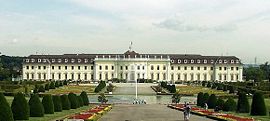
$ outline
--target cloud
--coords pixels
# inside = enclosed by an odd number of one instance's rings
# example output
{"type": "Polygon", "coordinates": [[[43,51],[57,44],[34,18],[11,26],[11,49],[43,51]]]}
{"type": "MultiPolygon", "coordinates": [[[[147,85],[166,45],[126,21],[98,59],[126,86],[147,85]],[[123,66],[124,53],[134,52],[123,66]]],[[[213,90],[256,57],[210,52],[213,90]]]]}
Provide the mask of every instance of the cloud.
{"type": "Polygon", "coordinates": [[[237,26],[233,24],[231,24],[225,25],[227,24],[221,25],[208,25],[197,23],[199,24],[193,23],[193,24],[180,19],[174,18],[171,18],[167,19],[157,23],[153,23],[153,25],[157,27],[166,29],[173,30],[181,32],[189,32],[193,31],[204,32],[208,31],[223,32],[228,32],[235,31],[237,28],[237,26]]]}

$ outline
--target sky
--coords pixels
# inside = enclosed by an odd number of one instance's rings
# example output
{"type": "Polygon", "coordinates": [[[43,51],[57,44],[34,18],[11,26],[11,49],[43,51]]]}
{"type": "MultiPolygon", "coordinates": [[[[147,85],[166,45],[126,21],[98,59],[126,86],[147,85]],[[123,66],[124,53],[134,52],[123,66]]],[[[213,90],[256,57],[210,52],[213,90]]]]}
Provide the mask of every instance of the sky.
{"type": "Polygon", "coordinates": [[[78,53],[123,53],[128,50],[129,45],[131,41],[133,42],[132,49],[139,53],[166,53],[189,54],[236,56],[240,58],[243,63],[254,63],[255,58],[257,58],[257,63],[263,63],[270,60],[270,0],[0,0],[0,51],[3,55],[22,56],[27,56],[33,54],[55,54],[78,53]]]}

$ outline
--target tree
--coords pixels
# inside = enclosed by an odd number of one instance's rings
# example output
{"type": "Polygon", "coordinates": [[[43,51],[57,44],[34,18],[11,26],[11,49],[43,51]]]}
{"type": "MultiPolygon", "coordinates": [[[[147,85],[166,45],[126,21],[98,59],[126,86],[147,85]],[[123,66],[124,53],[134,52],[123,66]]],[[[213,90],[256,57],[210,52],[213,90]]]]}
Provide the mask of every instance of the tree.
{"type": "Polygon", "coordinates": [[[61,99],[62,107],[63,110],[70,110],[71,106],[69,99],[67,95],[61,95],[61,99]]]}
{"type": "Polygon", "coordinates": [[[77,94],[71,93],[68,94],[68,98],[69,100],[71,105],[71,109],[77,109],[79,107],[79,103],[76,95],[77,94]]]}
{"type": "Polygon", "coordinates": [[[236,107],[236,102],[231,98],[229,98],[224,104],[223,110],[226,111],[235,111],[236,107]]]}
{"type": "Polygon", "coordinates": [[[203,98],[203,102],[202,100],[203,105],[202,108],[206,102],[207,103],[209,98],[209,94],[208,93],[204,93],[203,98]]]}
{"type": "Polygon", "coordinates": [[[20,93],[17,93],[14,97],[11,107],[13,114],[13,118],[16,120],[28,120],[30,115],[29,108],[29,106],[26,99],[25,98],[24,94],[20,93]]]}
{"type": "Polygon", "coordinates": [[[223,99],[219,98],[218,99],[216,105],[217,107],[218,105],[219,109],[223,109],[224,105],[224,103],[225,103],[223,99]]]}
{"type": "Polygon", "coordinates": [[[44,109],[44,113],[47,114],[54,114],[54,104],[52,98],[53,97],[49,94],[48,94],[44,95],[44,96],[42,100],[42,102],[44,109]]]}
{"type": "Polygon", "coordinates": [[[207,104],[208,104],[209,109],[214,109],[216,106],[217,99],[215,95],[216,94],[211,94],[211,95],[208,100],[207,104]]]}
{"type": "Polygon", "coordinates": [[[246,93],[242,92],[240,94],[239,92],[238,99],[237,108],[237,112],[242,113],[249,113],[250,109],[250,108],[247,96],[246,97],[246,93]]]}
{"type": "Polygon", "coordinates": [[[89,100],[86,92],[84,91],[82,92],[81,92],[80,96],[81,96],[83,100],[83,104],[85,105],[89,105],[89,100]]]}
{"type": "Polygon", "coordinates": [[[203,92],[199,92],[201,93],[198,93],[197,98],[197,106],[202,106],[203,107],[204,106],[203,101],[203,92]]]}
{"type": "Polygon", "coordinates": [[[62,112],[62,104],[61,99],[59,95],[54,95],[52,96],[54,107],[54,111],[57,112],[62,112]]]}
{"type": "Polygon", "coordinates": [[[255,82],[259,82],[263,80],[265,77],[263,70],[259,68],[255,67],[248,67],[250,68],[245,68],[244,71],[246,78],[246,80],[254,80],[255,82]]]}
{"type": "Polygon", "coordinates": [[[0,121],[14,121],[12,111],[6,99],[2,93],[0,93],[0,121]]]}
{"type": "Polygon", "coordinates": [[[262,94],[263,93],[255,92],[255,95],[254,93],[251,107],[251,115],[256,115],[254,116],[258,115],[263,116],[263,115],[267,115],[265,101],[264,102],[264,98],[262,94]]]}
{"type": "Polygon", "coordinates": [[[50,84],[50,89],[55,89],[55,83],[51,81],[50,84]]]}
{"type": "Polygon", "coordinates": [[[43,117],[44,115],[44,108],[40,100],[38,95],[37,94],[33,94],[35,95],[32,95],[28,103],[30,108],[30,116],[33,117],[43,117]]]}

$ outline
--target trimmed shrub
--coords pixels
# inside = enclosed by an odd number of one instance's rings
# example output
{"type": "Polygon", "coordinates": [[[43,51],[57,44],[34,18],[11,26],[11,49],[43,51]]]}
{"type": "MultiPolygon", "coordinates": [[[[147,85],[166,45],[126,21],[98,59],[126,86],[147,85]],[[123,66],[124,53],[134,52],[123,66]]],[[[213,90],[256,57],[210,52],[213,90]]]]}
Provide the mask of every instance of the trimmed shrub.
{"type": "Polygon", "coordinates": [[[21,93],[17,93],[14,97],[11,107],[13,114],[14,121],[15,120],[28,120],[30,115],[29,108],[29,106],[26,99],[25,100],[25,96],[21,93]]]}
{"type": "Polygon", "coordinates": [[[253,98],[251,108],[251,113],[249,114],[254,115],[261,115],[259,116],[267,115],[265,101],[264,102],[264,98],[262,94],[263,93],[256,92],[253,96],[253,98]]]}
{"type": "Polygon", "coordinates": [[[63,82],[61,81],[59,81],[59,87],[62,87],[63,86],[63,82]]]}
{"type": "Polygon", "coordinates": [[[45,90],[49,91],[50,88],[50,84],[48,82],[45,86],[45,90]]]}
{"type": "Polygon", "coordinates": [[[59,86],[59,81],[56,81],[55,83],[55,87],[58,88],[59,86]]]}
{"type": "Polygon", "coordinates": [[[67,85],[67,80],[64,80],[63,85],[67,85]]]}
{"type": "Polygon", "coordinates": [[[70,110],[71,106],[69,99],[67,95],[61,95],[61,99],[62,107],[63,110],[70,110]]]}
{"type": "Polygon", "coordinates": [[[235,88],[233,86],[229,86],[229,93],[235,93],[235,88]]]}
{"type": "Polygon", "coordinates": [[[81,92],[80,96],[81,96],[83,100],[83,104],[85,105],[89,105],[89,100],[86,92],[84,91],[82,92],[81,92]]]}
{"type": "Polygon", "coordinates": [[[224,84],[223,86],[223,90],[225,93],[228,89],[227,90],[227,85],[224,84]]]}
{"type": "Polygon", "coordinates": [[[72,93],[70,93],[68,94],[68,98],[69,100],[71,105],[71,109],[75,109],[79,107],[79,104],[76,94],[72,93]]]}
{"type": "Polygon", "coordinates": [[[50,83],[50,89],[55,89],[55,84],[52,80],[50,83]]]}
{"type": "Polygon", "coordinates": [[[250,108],[247,96],[246,97],[246,93],[242,92],[240,94],[239,92],[237,107],[237,112],[242,113],[249,113],[250,109],[250,108]]]}
{"type": "Polygon", "coordinates": [[[30,116],[33,117],[43,117],[44,115],[44,108],[40,100],[38,95],[37,94],[33,94],[35,95],[32,95],[28,103],[30,108],[30,116]]]}
{"type": "Polygon", "coordinates": [[[224,103],[223,110],[226,111],[235,111],[236,107],[236,102],[231,98],[230,98],[224,103]]]}
{"type": "Polygon", "coordinates": [[[207,105],[208,103],[208,108],[210,109],[214,109],[216,105],[217,99],[215,95],[216,94],[211,94],[208,100],[207,105]]]}
{"type": "Polygon", "coordinates": [[[79,94],[77,97],[79,103],[79,107],[85,106],[84,105],[83,100],[81,96],[79,94]]]}
{"type": "Polygon", "coordinates": [[[223,90],[223,84],[218,84],[217,90],[223,90]]]}
{"type": "Polygon", "coordinates": [[[197,99],[197,106],[204,106],[203,101],[203,93],[201,91],[199,94],[198,92],[197,99]]]}
{"type": "Polygon", "coordinates": [[[211,83],[209,82],[208,81],[207,86],[208,88],[212,87],[211,83]]]}
{"type": "Polygon", "coordinates": [[[53,97],[49,94],[48,94],[44,95],[44,96],[42,100],[42,102],[44,109],[44,113],[47,114],[54,114],[54,104],[52,98],[53,97]]]}
{"type": "Polygon", "coordinates": [[[207,82],[206,81],[202,81],[202,86],[205,87],[207,82]]]}
{"type": "Polygon", "coordinates": [[[94,92],[97,93],[99,92],[106,87],[106,85],[105,81],[100,81],[99,85],[95,88],[94,92]]]}
{"type": "Polygon", "coordinates": [[[53,95],[52,97],[54,105],[54,111],[57,112],[62,112],[62,104],[61,99],[59,95],[53,95]]]}
{"type": "Polygon", "coordinates": [[[2,93],[0,93],[0,121],[14,121],[12,111],[6,99],[2,93]]]}
{"type": "Polygon", "coordinates": [[[214,89],[218,88],[217,87],[217,84],[215,83],[213,83],[211,88],[214,89]]]}
{"type": "Polygon", "coordinates": [[[203,98],[202,104],[203,102],[202,108],[206,102],[207,103],[209,98],[209,94],[208,93],[204,93],[203,98]]]}
{"type": "Polygon", "coordinates": [[[219,108],[219,109],[223,109],[225,101],[223,99],[219,98],[218,99],[216,103],[216,106],[220,107],[219,108]]]}
{"type": "Polygon", "coordinates": [[[43,85],[39,85],[38,92],[45,92],[45,89],[43,85]]]}

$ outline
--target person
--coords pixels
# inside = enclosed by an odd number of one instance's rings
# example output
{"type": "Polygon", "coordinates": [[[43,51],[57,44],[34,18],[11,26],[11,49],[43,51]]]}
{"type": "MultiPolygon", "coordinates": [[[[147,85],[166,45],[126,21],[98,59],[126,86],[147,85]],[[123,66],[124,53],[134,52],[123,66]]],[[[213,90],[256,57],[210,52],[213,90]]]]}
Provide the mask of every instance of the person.
{"type": "Polygon", "coordinates": [[[188,102],[186,108],[186,113],[187,117],[186,115],[187,119],[188,120],[189,120],[191,111],[191,106],[188,102]]]}
{"type": "Polygon", "coordinates": [[[205,106],[205,110],[209,109],[208,108],[208,106],[206,102],[204,108],[205,106]]]}
{"type": "Polygon", "coordinates": [[[184,120],[185,121],[187,121],[187,111],[186,106],[187,108],[186,101],[183,108],[184,120]]]}

